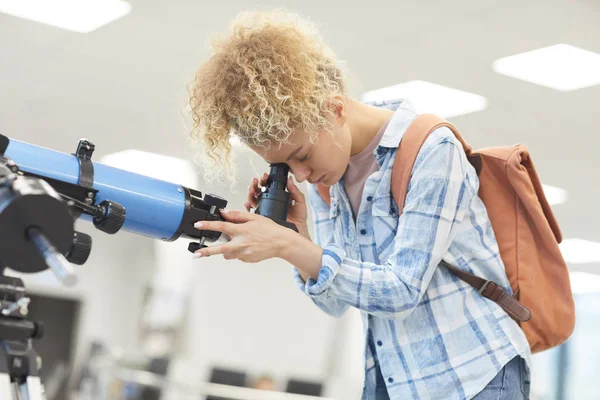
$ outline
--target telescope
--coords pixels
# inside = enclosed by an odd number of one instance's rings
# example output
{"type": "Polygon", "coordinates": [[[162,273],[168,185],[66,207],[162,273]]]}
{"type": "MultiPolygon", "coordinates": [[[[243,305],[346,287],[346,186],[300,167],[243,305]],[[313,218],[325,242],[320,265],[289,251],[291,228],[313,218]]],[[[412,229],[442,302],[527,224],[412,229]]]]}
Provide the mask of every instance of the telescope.
{"type": "Polygon", "coordinates": [[[220,232],[196,230],[193,223],[204,220],[224,220],[218,211],[228,204],[222,197],[212,194],[203,195],[200,191],[94,162],[91,158],[95,148],[94,144],[83,138],[79,142],[74,154],[67,154],[23,142],[0,135],[0,261],[11,269],[26,273],[39,272],[50,267],[64,284],[71,285],[75,282],[71,264],[83,265],[91,252],[91,236],[74,230],[74,221],[78,218],[92,222],[97,229],[109,234],[114,234],[121,230],[165,241],[173,241],[181,237],[196,239],[187,249],[192,252],[220,238],[220,232]]]}

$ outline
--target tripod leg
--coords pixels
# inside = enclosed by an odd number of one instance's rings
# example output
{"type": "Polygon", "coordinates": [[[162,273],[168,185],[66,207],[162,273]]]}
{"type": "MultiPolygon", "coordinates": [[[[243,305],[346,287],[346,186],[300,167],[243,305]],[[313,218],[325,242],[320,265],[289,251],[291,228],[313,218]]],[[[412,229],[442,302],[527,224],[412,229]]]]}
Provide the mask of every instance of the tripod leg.
{"type": "Polygon", "coordinates": [[[13,392],[14,394],[12,383],[11,385],[10,376],[7,374],[4,373],[0,374],[0,399],[13,399],[13,392]]]}
{"type": "Polygon", "coordinates": [[[44,391],[39,377],[35,377],[29,376],[26,382],[20,385],[21,396],[23,400],[45,400],[44,391]]]}

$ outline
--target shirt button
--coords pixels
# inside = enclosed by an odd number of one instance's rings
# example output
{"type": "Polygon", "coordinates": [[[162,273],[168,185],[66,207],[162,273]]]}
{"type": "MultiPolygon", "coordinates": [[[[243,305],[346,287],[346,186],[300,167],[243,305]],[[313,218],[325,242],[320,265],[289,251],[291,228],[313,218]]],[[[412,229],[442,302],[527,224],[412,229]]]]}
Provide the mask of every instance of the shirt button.
{"type": "Polygon", "coordinates": [[[367,201],[372,201],[373,199],[373,197],[372,196],[368,196],[367,199],[367,201]]]}
{"type": "Polygon", "coordinates": [[[366,235],[367,233],[368,232],[364,229],[361,229],[360,232],[362,235],[366,235]]]}
{"type": "Polygon", "coordinates": [[[393,381],[393,378],[389,377],[391,378],[388,378],[388,382],[390,383],[393,383],[394,379],[393,381]]]}
{"type": "Polygon", "coordinates": [[[377,341],[377,345],[380,346],[382,346],[383,342],[382,344],[382,341],[377,341]]]}

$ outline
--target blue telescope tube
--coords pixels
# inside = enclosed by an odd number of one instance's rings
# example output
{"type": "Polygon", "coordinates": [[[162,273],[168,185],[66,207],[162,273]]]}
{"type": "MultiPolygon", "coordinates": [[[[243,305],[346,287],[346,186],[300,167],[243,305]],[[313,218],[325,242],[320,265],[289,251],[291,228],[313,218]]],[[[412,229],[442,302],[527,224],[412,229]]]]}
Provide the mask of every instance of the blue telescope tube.
{"type": "MultiPolygon", "coordinates": [[[[107,199],[125,207],[126,217],[122,230],[153,238],[170,241],[176,239],[183,233],[182,224],[185,210],[190,208],[190,190],[182,186],[101,164],[93,161],[94,174],[92,187],[97,190],[95,205],[107,199]]],[[[19,168],[25,172],[78,185],[80,165],[76,156],[60,152],[23,142],[10,138],[4,155],[15,162],[19,168]]],[[[92,217],[83,213],[80,218],[91,221],[92,217]]]]}

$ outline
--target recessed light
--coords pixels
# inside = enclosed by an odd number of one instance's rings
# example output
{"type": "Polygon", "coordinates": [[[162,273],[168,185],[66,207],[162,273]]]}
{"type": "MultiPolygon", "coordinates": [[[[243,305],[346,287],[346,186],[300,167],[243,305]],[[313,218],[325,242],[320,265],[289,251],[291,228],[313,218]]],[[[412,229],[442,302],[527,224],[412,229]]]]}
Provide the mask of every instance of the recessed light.
{"type": "Polygon", "coordinates": [[[88,33],[101,27],[128,14],[132,8],[129,2],[119,0],[7,0],[0,0],[0,12],[25,19],[80,33],[88,33]]]}
{"type": "Polygon", "coordinates": [[[556,205],[565,203],[567,199],[567,192],[563,189],[554,186],[543,184],[543,190],[547,200],[550,205],[556,205]]]}
{"type": "Polygon", "coordinates": [[[554,45],[514,55],[495,60],[492,65],[494,72],[532,83],[561,91],[570,91],[600,84],[600,54],[566,44],[554,45]]]}
{"type": "Polygon", "coordinates": [[[366,92],[361,97],[362,101],[369,102],[386,102],[403,99],[409,100],[415,107],[418,113],[432,113],[447,118],[479,111],[484,110],[487,106],[487,101],[485,97],[472,93],[424,81],[416,80],[403,83],[387,87],[366,92]]]}
{"type": "Polygon", "coordinates": [[[578,264],[593,263],[600,262],[600,243],[577,238],[564,239],[559,246],[562,253],[563,257],[567,263],[578,264]]]}

